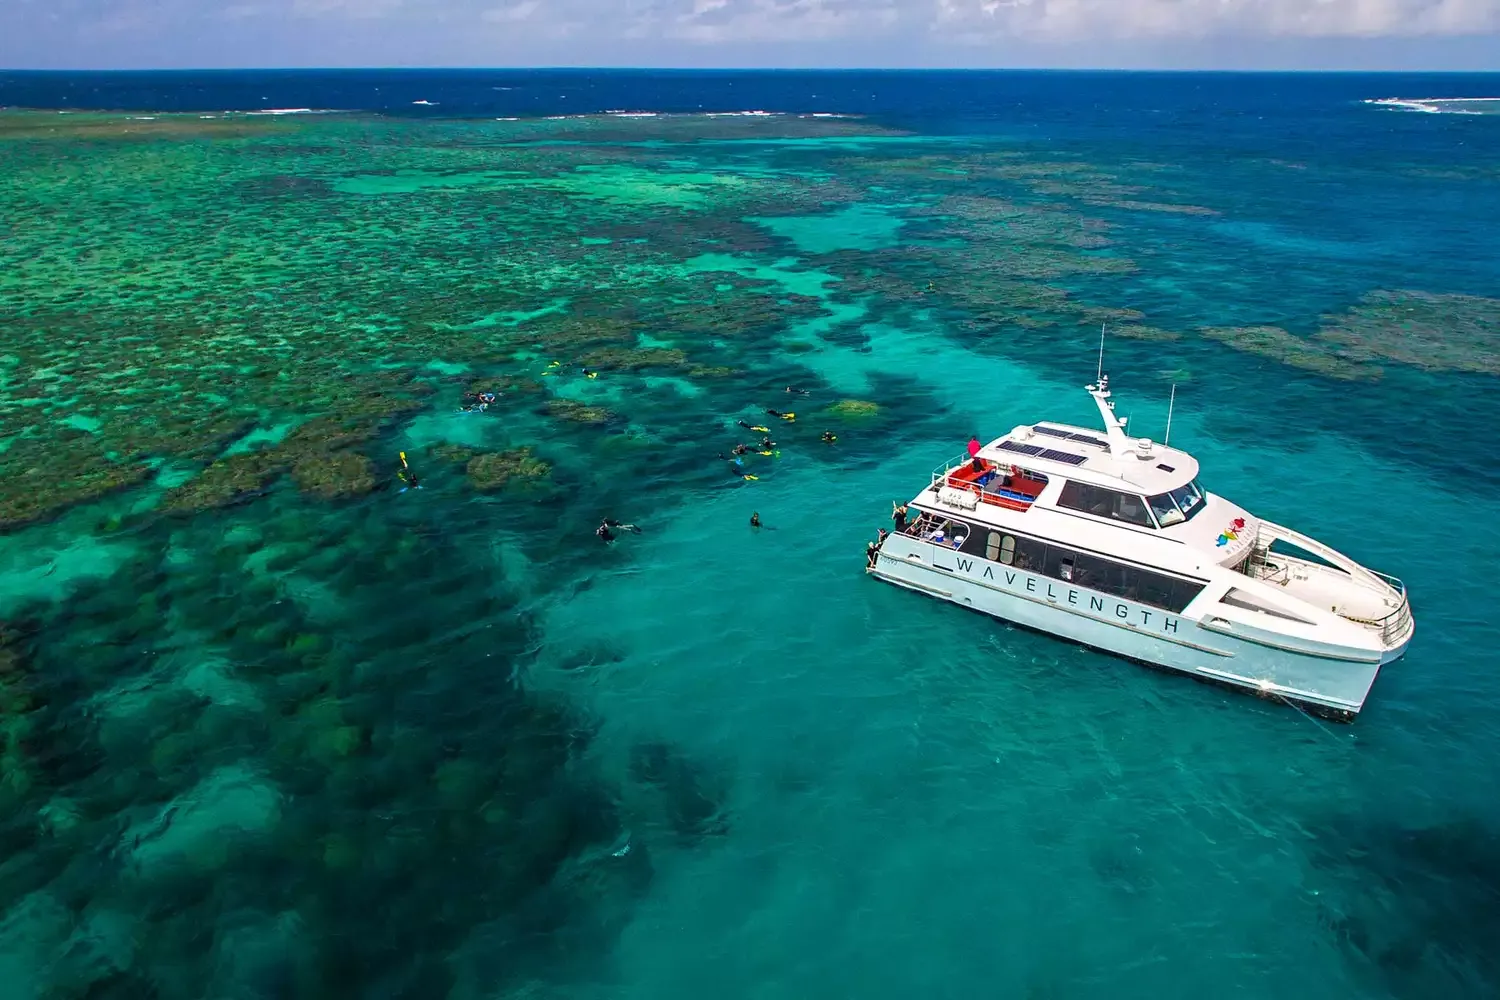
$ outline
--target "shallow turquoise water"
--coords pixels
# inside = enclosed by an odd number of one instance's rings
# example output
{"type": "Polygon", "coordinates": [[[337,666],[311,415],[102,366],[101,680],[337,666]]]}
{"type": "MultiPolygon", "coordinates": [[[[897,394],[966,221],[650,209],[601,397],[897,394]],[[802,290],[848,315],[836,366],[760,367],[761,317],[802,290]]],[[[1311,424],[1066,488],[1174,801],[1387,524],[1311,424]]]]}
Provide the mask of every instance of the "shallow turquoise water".
{"type": "MultiPolygon", "coordinates": [[[[47,722],[24,746],[39,777],[0,831],[0,998],[236,996],[738,998],[787,997],[1493,997],[1499,985],[1498,624],[1486,573],[1500,560],[1495,377],[1387,363],[1379,381],[1338,381],[1193,334],[1198,325],[1277,324],[1303,336],[1374,288],[1495,295],[1500,185],[1480,168],[1500,145],[1492,131],[1360,106],[1327,81],[1277,118],[1247,95],[1202,130],[1176,90],[1155,93],[1156,110],[1023,110],[959,123],[935,119],[916,138],[695,142],[680,162],[705,170],[750,163],[760,173],[859,170],[830,156],[996,153],[1038,147],[1144,183],[1166,172],[1175,199],[1218,216],[1090,205],[1137,272],[1056,278],[1086,300],[1137,309],[1179,340],[1109,339],[1105,362],[1133,431],[1160,438],[1174,381],[1173,443],[1198,456],[1204,486],[1407,581],[1418,628],[1409,656],[1387,669],[1352,727],[1137,667],[867,580],[863,544],[972,432],[988,438],[1036,418],[1091,424],[1097,327],[983,326],[951,302],[893,300],[928,277],[877,254],[933,239],[932,223],[863,206],[747,220],[773,242],[688,256],[685,270],[761,279],[821,307],[721,350],[740,369],[725,379],[619,372],[552,385],[550,395],[619,412],[607,431],[548,420],[533,406],[464,415],[446,395],[381,436],[373,450],[537,446],[556,470],[550,493],[477,495],[454,469],[424,468],[424,489],[326,505],[280,486],[252,504],[176,520],[140,519],[182,471],[165,464],[158,480],[0,538],[0,621],[14,629],[47,722]],[[717,457],[771,406],[803,414],[773,428],[780,457],[748,459],[758,481],[734,480],[717,457]],[[838,424],[839,443],[819,444],[821,408],[846,397],[879,401],[877,418],[838,424]],[[589,533],[605,514],[645,526],[606,548],[589,533]],[[864,266],[900,280],[848,291],[864,266]],[[789,403],[788,381],[815,392],[789,403]]],[[[445,317],[454,330],[512,329],[571,307],[561,296],[524,309],[445,317]]],[[[883,178],[882,203],[944,210],[920,173],[883,178]]],[[[237,447],[271,447],[294,429],[271,419],[237,447]]],[[[640,347],[687,346],[692,331],[645,330],[640,347]]],[[[424,353],[422,369],[456,376],[458,362],[424,353]]]]}

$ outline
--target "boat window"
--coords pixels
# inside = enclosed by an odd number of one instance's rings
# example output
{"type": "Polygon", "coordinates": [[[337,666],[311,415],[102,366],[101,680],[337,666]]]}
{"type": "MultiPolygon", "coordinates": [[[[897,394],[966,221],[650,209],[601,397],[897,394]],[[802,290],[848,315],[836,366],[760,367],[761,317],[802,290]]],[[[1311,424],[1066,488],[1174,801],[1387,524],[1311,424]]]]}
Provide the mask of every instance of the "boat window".
{"type": "Polygon", "coordinates": [[[1195,480],[1182,487],[1171,491],[1170,495],[1182,513],[1184,520],[1189,520],[1199,512],[1204,506],[1204,495],[1195,480]]]}
{"type": "Polygon", "coordinates": [[[1043,568],[1049,546],[1045,543],[1034,539],[1018,536],[1016,540],[1016,548],[1013,564],[1016,568],[1040,572],[1043,568]]]}
{"type": "Polygon", "coordinates": [[[987,533],[985,547],[985,558],[990,561],[997,561],[999,557],[1001,537],[998,532],[991,531],[987,533]]]}
{"type": "Polygon", "coordinates": [[[1203,584],[1131,566],[1088,553],[1075,552],[1062,546],[1048,545],[1044,565],[1045,574],[1078,587],[1149,605],[1179,614],[1202,592],[1203,584]]]}
{"type": "Polygon", "coordinates": [[[1059,506],[1146,527],[1155,527],[1144,501],[1140,496],[1070,480],[1063,485],[1057,502],[1059,506]]]}
{"type": "Polygon", "coordinates": [[[1149,497],[1147,501],[1159,525],[1164,527],[1184,521],[1185,517],[1172,498],[1170,494],[1162,494],[1155,496],[1149,497]]]}
{"type": "Polygon", "coordinates": [[[1013,536],[1007,535],[1001,540],[999,561],[1005,565],[1009,565],[1013,564],[1016,550],[1016,540],[1013,536]]]}
{"type": "Polygon", "coordinates": [[[1220,599],[1223,604],[1291,621],[1310,625],[1314,623],[1283,610],[1263,599],[1236,588],[1232,588],[1220,599]]]}

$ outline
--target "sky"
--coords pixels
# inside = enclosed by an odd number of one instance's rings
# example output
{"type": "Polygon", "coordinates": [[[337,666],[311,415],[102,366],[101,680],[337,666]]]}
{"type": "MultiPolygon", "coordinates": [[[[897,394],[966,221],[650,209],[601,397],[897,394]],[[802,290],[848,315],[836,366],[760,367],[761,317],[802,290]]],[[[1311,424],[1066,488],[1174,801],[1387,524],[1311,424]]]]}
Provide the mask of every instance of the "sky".
{"type": "Polygon", "coordinates": [[[0,0],[0,67],[18,69],[419,66],[882,67],[1050,67],[1283,69],[1500,70],[1500,0],[0,0]]]}

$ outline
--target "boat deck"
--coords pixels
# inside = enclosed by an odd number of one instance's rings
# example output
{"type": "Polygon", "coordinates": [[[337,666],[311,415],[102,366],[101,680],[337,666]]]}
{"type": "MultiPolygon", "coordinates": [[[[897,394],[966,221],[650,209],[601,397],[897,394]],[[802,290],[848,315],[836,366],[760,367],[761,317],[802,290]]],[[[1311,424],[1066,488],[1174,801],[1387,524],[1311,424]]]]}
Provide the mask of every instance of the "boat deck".
{"type": "Polygon", "coordinates": [[[936,482],[950,488],[974,493],[982,503],[1022,511],[1030,508],[1047,484],[1047,480],[1033,478],[1011,466],[1000,466],[993,462],[981,460],[979,472],[975,470],[971,461],[966,460],[959,465],[946,467],[940,475],[935,477],[936,482]]]}

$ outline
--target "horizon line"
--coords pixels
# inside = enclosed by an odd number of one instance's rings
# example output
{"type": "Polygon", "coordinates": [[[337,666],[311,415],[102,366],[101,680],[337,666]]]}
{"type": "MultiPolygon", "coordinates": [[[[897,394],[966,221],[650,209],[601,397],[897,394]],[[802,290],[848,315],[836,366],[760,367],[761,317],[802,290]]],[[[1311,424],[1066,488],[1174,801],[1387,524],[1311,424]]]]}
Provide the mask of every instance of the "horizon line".
{"type": "Polygon", "coordinates": [[[1135,67],[1102,66],[1088,67],[1016,66],[998,67],[906,66],[796,67],[756,66],[710,66],[706,67],[553,65],[545,66],[370,66],[237,66],[233,67],[27,68],[0,67],[0,74],[58,74],[239,73],[250,72],[275,73],[323,72],[328,73],[387,72],[622,72],[645,73],[895,73],[1051,73],[1070,74],[1093,73],[1141,74],[1405,76],[1500,76],[1500,69],[1478,70],[1430,69],[1135,67]]]}

